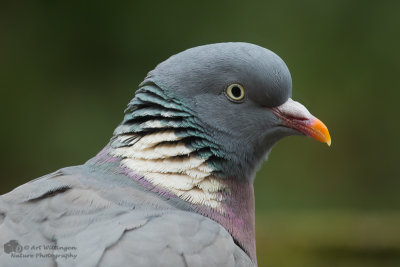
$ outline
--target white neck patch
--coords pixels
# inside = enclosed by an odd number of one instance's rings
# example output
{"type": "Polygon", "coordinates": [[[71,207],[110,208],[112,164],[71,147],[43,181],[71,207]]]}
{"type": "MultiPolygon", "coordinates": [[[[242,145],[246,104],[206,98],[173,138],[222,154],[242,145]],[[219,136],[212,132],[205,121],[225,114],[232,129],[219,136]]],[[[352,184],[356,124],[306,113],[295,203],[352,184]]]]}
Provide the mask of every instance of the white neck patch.
{"type": "Polygon", "coordinates": [[[226,185],[212,175],[212,169],[205,162],[208,158],[201,158],[194,155],[193,151],[186,147],[184,143],[179,141],[183,138],[176,135],[172,129],[160,132],[146,135],[142,137],[137,137],[134,135],[122,135],[117,137],[118,141],[124,142],[131,146],[122,147],[111,150],[110,154],[114,156],[123,157],[121,164],[138,174],[143,175],[145,179],[154,185],[162,188],[167,191],[171,192],[182,199],[191,203],[205,205],[221,211],[221,195],[218,193],[226,188],[226,185]],[[127,143],[126,140],[133,140],[127,143]]]}

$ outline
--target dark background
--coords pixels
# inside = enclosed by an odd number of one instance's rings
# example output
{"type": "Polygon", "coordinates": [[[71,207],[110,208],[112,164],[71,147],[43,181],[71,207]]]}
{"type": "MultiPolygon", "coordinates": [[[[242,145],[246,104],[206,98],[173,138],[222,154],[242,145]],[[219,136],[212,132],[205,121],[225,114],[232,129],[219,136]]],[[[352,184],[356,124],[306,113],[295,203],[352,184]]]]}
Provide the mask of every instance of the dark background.
{"type": "Polygon", "coordinates": [[[56,3],[52,1],[0,1],[0,78],[1,98],[0,193],[4,193],[29,180],[66,166],[81,164],[94,155],[107,143],[114,129],[122,119],[124,109],[147,72],[171,55],[193,46],[224,41],[246,41],[269,48],[281,56],[291,70],[293,81],[293,98],[302,103],[329,127],[332,137],[332,147],[327,146],[304,137],[290,137],[280,142],[273,150],[256,179],[257,238],[259,266],[400,266],[400,218],[399,123],[400,1],[306,1],[158,1],[107,2],[103,1],[56,3]]]}

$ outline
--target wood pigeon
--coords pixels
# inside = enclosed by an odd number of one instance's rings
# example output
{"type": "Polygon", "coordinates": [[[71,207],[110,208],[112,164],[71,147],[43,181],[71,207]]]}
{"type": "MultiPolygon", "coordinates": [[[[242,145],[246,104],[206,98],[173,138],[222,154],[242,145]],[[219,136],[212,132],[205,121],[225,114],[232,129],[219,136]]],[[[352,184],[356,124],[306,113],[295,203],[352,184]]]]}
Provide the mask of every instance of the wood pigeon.
{"type": "Polygon", "coordinates": [[[305,135],[330,145],[331,140],[327,127],[301,104],[291,99],[292,83],[289,71],[282,59],[269,50],[253,44],[237,42],[210,44],[189,49],[172,56],[150,71],[129,103],[122,121],[115,130],[111,139],[104,149],[83,165],[64,168],[29,182],[0,197],[0,243],[5,246],[0,251],[0,266],[240,266],[257,266],[256,260],[253,181],[257,170],[275,143],[284,137],[292,135],[305,135]]]}

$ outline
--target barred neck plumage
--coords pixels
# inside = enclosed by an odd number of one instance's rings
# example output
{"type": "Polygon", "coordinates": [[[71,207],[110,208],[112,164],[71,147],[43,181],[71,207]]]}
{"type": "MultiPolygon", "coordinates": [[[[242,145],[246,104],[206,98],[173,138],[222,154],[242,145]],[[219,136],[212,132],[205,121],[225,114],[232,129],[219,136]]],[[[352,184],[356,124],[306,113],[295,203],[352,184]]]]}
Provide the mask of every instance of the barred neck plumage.
{"type": "Polygon", "coordinates": [[[101,166],[105,169],[110,168],[114,173],[117,163],[119,171],[141,184],[145,188],[166,198],[177,197],[189,205],[191,210],[217,221],[231,234],[237,244],[243,248],[256,263],[254,212],[254,193],[252,180],[245,177],[240,171],[240,162],[234,159],[237,155],[227,152],[217,140],[216,135],[221,134],[217,129],[211,129],[198,119],[194,111],[185,103],[169,95],[154,83],[146,83],[141,86],[133,100],[128,104],[123,121],[116,129],[110,143],[96,156],[85,164],[101,166]]]}
{"type": "Polygon", "coordinates": [[[228,189],[224,181],[224,174],[219,163],[224,160],[224,154],[218,144],[213,140],[212,135],[196,117],[192,110],[184,103],[168,95],[159,87],[153,84],[145,84],[138,90],[135,97],[129,104],[123,121],[116,129],[112,137],[110,155],[122,158],[121,165],[141,175],[148,181],[154,185],[171,192],[186,201],[196,204],[204,205],[220,210],[220,202],[228,189]]]}

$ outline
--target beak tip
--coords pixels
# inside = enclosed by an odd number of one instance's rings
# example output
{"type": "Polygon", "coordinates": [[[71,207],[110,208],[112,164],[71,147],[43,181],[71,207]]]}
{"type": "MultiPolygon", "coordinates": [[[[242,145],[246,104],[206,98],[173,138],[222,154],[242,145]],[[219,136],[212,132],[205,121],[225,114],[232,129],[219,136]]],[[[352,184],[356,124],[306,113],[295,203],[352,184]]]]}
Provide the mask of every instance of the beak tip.
{"type": "Polygon", "coordinates": [[[308,129],[309,130],[308,135],[317,140],[321,142],[326,143],[330,148],[331,144],[331,137],[329,132],[328,129],[323,122],[318,119],[314,117],[311,120],[311,122],[308,129]]]}
{"type": "Polygon", "coordinates": [[[327,140],[326,144],[330,147],[331,145],[331,139],[327,140]]]}

